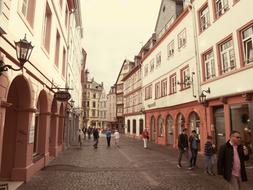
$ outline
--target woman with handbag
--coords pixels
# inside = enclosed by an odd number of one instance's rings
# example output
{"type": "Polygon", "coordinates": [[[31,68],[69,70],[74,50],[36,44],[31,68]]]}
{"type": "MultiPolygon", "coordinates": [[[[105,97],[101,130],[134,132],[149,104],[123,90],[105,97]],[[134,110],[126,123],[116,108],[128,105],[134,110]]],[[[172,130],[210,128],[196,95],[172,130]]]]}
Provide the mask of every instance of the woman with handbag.
{"type": "Polygon", "coordinates": [[[149,136],[147,129],[148,128],[145,128],[142,134],[142,136],[144,144],[144,148],[147,149],[148,144],[149,136]]]}

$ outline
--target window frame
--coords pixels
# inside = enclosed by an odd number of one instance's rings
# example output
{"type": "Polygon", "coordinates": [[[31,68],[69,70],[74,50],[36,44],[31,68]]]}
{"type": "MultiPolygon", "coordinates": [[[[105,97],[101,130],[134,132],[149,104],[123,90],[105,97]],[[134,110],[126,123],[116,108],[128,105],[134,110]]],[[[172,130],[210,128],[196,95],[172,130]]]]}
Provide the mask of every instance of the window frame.
{"type": "Polygon", "coordinates": [[[162,59],[161,56],[161,50],[158,54],[157,52],[156,59],[156,68],[160,66],[162,61],[160,60],[162,59]]]}
{"type": "Polygon", "coordinates": [[[170,95],[173,94],[175,94],[177,91],[177,83],[176,79],[177,81],[176,73],[175,73],[171,75],[170,76],[170,95]]]}
{"type": "Polygon", "coordinates": [[[156,82],[158,83],[155,83],[155,99],[159,99],[161,96],[161,86],[160,82],[156,82]]]}
{"type": "Polygon", "coordinates": [[[173,39],[167,46],[167,57],[169,58],[173,56],[174,56],[175,50],[175,44],[173,39]]]}
{"type": "Polygon", "coordinates": [[[178,41],[178,50],[180,50],[186,46],[187,40],[186,28],[185,28],[177,35],[178,41]],[[181,37],[182,39],[182,45],[181,42],[181,37]]]}
{"type": "Polygon", "coordinates": [[[210,12],[208,4],[208,2],[205,2],[198,11],[199,31],[199,33],[201,33],[205,31],[211,24],[210,19],[210,12]],[[205,29],[203,26],[202,18],[206,18],[207,22],[205,24],[205,29]],[[203,13],[207,8],[207,13],[203,15],[200,13],[203,13]]]}
{"type": "Polygon", "coordinates": [[[208,50],[201,54],[202,62],[202,73],[203,75],[202,74],[203,81],[209,80],[216,77],[216,73],[215,60],[214,51],[212,47],[208,49],[208,50]],[[211,74],[209,78],[207,74],[207,72],[208,74],[207,69],[207,63],[210,63],[210,72],[211,74]],[[208,60],[206,57],[211,54],[212,54],[212,58],[210,55],[208,58],[208,60]]]}
{"type": "Polygon", "coordinates": [[[181,86],[180,84],[181,90],[184,90],[190,88],[190,84],[185,84],[186,80],[186,77],[190,77],[190,69],[189,65],[187,65],[181,69],[180,70],[180,76],[181,86]]]}
{"type": "Polygon", "coordinates": [[[222,75],[223,75],[232,71],[236,69],[236,64],[235,49],[234,45],[233,38],[232,34],[231,34],[225,38],[219,42],[218,42],[216,46],[217,52],[218,62],[219,74],[222,75]],[[225,53],[228,53],[228,56],[227,56],[229,63],[228,61],[228,66],[225,70],[224,67],[224,63],[222,57],[225,53]],[[222,51],[221,48],[224,44],[229,43],[227,42],[231,41],[231,47],[229,48],[225,48],[227,49],[222,51]],[[230,53],[231,49],[233,51],[234,61],[234,65],[235,66],[231,67],[231,62],[230,57],[231,59],[230,53]]]}
{"type": "Polygon", "coordinates": [[[154,70],[155,69],[154,58],[150,60],[150,71],[148,72],[152,73],[154,70]]]}
{"type": "Polygon", "coordinates": [[[216,20],[220,18],[222,16],[227,12],[228,12],[229,8],[229,1],[227,0],[213,0],[213,8],[214,16],[214,20],[216,20]],[[222,5],[221,9],[219,10],[217,10],[217,2],[220,1],[222,5]],[[227,3],[227,4],[224,5],[224,1],[228,2],[227,3]],[[221,11],[223,12],[219,15],[218,12],[221,11]]]}
{"type": "Polygon", "coordinates": [[[145,100],[151,99],[152,97],[152,85],[153,84],[149,85],[146,87],[145,88],[145,100]]]}
{"type": "Polygon", "coordinates": [[[161,82],[161,97],[163,97],[167,96],[167,77],[165,80],[164,78],[161,82]]]}

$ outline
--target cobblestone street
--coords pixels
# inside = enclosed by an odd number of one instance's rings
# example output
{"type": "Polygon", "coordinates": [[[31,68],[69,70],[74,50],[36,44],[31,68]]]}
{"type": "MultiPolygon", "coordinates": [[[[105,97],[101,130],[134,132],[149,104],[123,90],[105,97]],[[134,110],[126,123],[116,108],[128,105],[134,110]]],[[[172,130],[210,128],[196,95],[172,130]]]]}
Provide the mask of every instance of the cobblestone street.
{"type": "MultiPolygon", "coordinates": [[[[83,189],[92,190],[161,190],[165,189],[172,190],[227,190],[227,183],[219,176],[209,176],[203,172],[203,161],[200,155],[198,164],[199,168],[191,171],[187,170],[187,163],[183,162],[183,168],[179,169],[176,167],[177,161],[177,151],[160,145],[150,144],[150,149],[143,149],[142,142],[143,141],[121,137],[120,148],[115,147],[113,141],[111,147],[107,149],[105,138],[101,137],[99,144],[98,149],[94,149],[92,145],[94,141],[90,140],[85,141],[82,148],[76,147],[72,147],[50,163],[50,165],[43,170],[37,173],[27,184],[23,184],[18,190],[56,190],[60,189],[79,190],[83,189]]],[[[249,180],[246,184],[245,190],[249,190],[252,185],[252,176],[249,176],[249,180]]],[[[250,172],[248,169],[248,173],[252,173],[252,168],[250,172]]]]}

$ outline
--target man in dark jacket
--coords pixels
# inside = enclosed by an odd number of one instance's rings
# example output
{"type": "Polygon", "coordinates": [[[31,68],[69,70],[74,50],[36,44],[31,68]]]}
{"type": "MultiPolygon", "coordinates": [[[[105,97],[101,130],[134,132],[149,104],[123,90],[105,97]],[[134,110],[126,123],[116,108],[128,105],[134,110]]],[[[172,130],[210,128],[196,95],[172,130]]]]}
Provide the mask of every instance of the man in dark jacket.
{"type": "Polygon", "coordinates": [[[191,169],[190,170],[194,168],[196,165],[197,156],[198,152],[199,144],[200,141],[196,132],[196,130],[192,130],[192,133],[190,137],[189,138],[190,147],[191,153],[191,157],[189,161],[189,168],[187,169],[191,169]]]}
{"type": "Polygon", "coordinates": [[[97,128],[94,128],[93,135],[95,143],[93,146],[95,147],[93,148],[97,148],[99,136],[99,132],[97,128]]]}
{"type": "Polygon", "coordinates": [[[182,156],[184,153],[185,155],[188,159],[188,138],[187,133],[186,135],[187,130],[185,127],[182,132],[178,137],[178,144],[179,154],[178,163],[177,167],[180,168],[183,166],[181,164],[182,156]]]}
{"type": "Polygon", "coordinates": [[[249,156],[248,151],[246,147],[241,145],[240,143],[241,135],[240,137],[240,132],[236,131],[232,131],[231,135],[230,136],[230,140],[225,144],[221,146],[219,150],[217,168],[218,166],[218,174],[223,176],[225,180],[229,181],[229,186],[230,190],[241,190],[241,181],[247,181],[247,176],[244,161],[249,159],[249,156]]]}

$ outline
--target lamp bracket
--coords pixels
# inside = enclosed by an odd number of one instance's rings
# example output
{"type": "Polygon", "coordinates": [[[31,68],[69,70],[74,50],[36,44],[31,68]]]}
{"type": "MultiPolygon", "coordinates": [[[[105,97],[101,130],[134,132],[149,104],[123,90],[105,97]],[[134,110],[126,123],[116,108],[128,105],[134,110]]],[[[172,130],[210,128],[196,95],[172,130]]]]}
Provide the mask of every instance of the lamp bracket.
{"type": "Polygon", "coordinates": [[[18,69],[13,68],[11,65],[8,65],[4,64],[3,60],[0,60],[0,77],[2,74],[2,72],[7,71],[9,70],[7,69],[15,70],[13,71],[18,71],[22,70],[22,67],[21,67],[18,69]]]}

